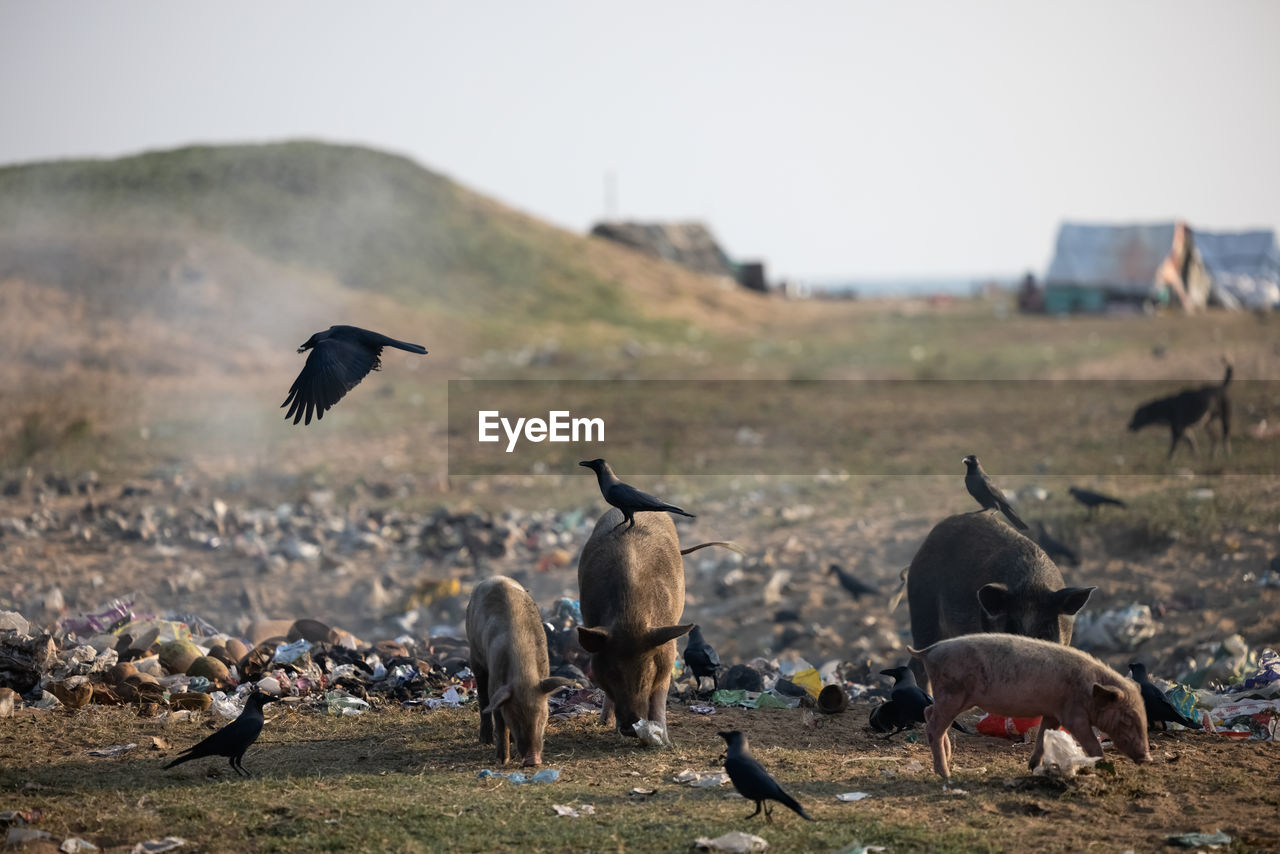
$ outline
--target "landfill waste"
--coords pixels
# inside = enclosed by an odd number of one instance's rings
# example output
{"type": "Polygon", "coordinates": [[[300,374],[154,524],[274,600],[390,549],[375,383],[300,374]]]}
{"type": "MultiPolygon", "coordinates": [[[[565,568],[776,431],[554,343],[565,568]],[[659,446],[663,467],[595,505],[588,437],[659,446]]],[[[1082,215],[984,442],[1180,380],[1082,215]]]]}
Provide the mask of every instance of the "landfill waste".
{"type": "Polygon", "coordinates": [[[180,837],[168,836],[161,840],[151,840],[137,843],[132,850],[132,854],[161,854],[184,846],[188,844],[186,840],[180,837]]]}
{"type": "Polygon", "coordinates": [[[1040,724],[1041,718],[1009,718],[988,713],[983,715],[975,725],[978,732],[984,735],[1020,740],[1029,732],[1040,724]]]}
{"type": "Polygon", "coordinates": [[[768,847],[768,841],[758,836],[739,831],[733,831],[714,838],[698,837],[694,842],[696,849],[724,852],[728,854],[748,854],[765,851],[768,847]]]}
{"type": "Polygon", "coordinates": [[[672,777],[673,782],[688,785],[695,788],[705,788],[722,785],[730,781],[727,774],[723,772],[700,774],[689,769],[685,769],[672,777]]]}
{"type": "Polygon", "coordinates": [[[561,805],[553,804],[552,807],[558,816],[576,818],[586,815],[592,815],[596,812],[594,805],[586,804],[579,804],[576,808],[568,805],[561,805]]]}
{"type": "Polygon", "coordinates": [[[1072,640],[1074,646],[1094,654],[1129,651],[1134,649],[1144,641],[1155,636],[1157,629],[1156,623],[1149,606],[1135,603],[1123,608],[1097,613],[1085,612],[1077,616],[1072,640]]]}
{"type": "Polygon", "coordinates": [[[7,846],[15,846],[23,845],[34,841],[51,838],[52,834],[46,831],[31,828],[21,827],[10,827],[7,832],[5,842],[7,846]]]}
{"type": "Polygon", "coordinates": [[[100,851],[99,847],[88,841],[78,837],[73,836],[63,840],[57,850],[63,854],[91,854],[91,852],[100,851]]]}
{"type": "Polygon", "coordinates": [[[848,792],[836,795],[837,799],[844,802],[856,802],[871,797],[869,793],[863,792],[848,792]]]}
{"type": "Polygon", "coordinates": [[[643,719],[638,719],[632,727],[641,744],[649,746],[660,747],[666,745],[665,730],[660,724],[643,719]]]}
{"type": "Polygon", "coordinates": [[[547,783],[556,782],[560,776],[560,769],[544,768],[530,776],[520,772],[505,773],[493,771],[489,769],[482,769],[477,775],[477,779],[503,778],[516,785],[521,785],[529,783],[547,783]]]}
{"type": "Polygon", "coordinates": [[[1033,770],[1034,775],[1071,777],[1097,763],[1102,758],[1088,756],[1073,737],[1068,733],[1059,729],[1045,730],[1043,743],[1044,751],[1040,762],[1033,770]]]}
{"type": "Polygon", "coordinates": [[[89,750],[86,755],[98,757],[113,757],[118,756],[137,747],[136,742],[127,744],[89,750]]]}
{"type": "Polygon", "coordinates": [[[1210,834],[1199,832],[1194,832],[1168,836],[1165,840],[1167,844],[1179,847],[1190,848],[1208,847],[1213,848],[1230,844],[1232,840],[1230,836],[1220,831],[1210,834]]]}

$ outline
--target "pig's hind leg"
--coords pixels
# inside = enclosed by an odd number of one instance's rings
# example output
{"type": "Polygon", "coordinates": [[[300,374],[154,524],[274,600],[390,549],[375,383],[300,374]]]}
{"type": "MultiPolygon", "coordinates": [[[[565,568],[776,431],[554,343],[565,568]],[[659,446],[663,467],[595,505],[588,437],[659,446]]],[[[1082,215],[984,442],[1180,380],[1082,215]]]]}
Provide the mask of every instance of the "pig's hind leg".
{"type": "Polygon", "coordinates": [[[481,723],[480,728],[480,739],[483,744],[494,744],[492,712],[482,711],[488,708],[490,701],[488,672],[477,667],[473,662],[472,669],[475,675],[480,712],[481,723]]]}
{"type": "Polygon", "coordinates": [[[948,732],[951,721],[954,720],[955,714],[948,715],[945,711],[940,710],[939,705],[936,701],[934,704],[925,708],[924,713],[926,721],[926,735],[932,752],[934,771],[946,781],[950,779],[949,764],[951,753],[951,744],[948,732]]]}
{"type": "Polygon", "coordinates": [[[660,727],[662,740],[666,746],[671,746],[671,741],[667,731],[666,716],[666,699],[669,688],[669,684],[663,684],[659,690],[656,686],[649,699],[649,720],[660,727]]]}

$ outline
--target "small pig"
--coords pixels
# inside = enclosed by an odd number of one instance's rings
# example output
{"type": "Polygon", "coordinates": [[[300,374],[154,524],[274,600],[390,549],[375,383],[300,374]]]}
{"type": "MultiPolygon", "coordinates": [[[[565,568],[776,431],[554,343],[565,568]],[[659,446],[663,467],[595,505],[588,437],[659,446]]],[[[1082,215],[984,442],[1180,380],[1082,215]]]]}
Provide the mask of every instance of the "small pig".
{"type": "Polygon", "coordinates": [[[1002,633],[980,633],[945,640],[920,651],[907,647],[912,658],[922,663],[932,682],[934,703],[925,710],[926,728],[936,772],[948,781],[951,749],[948,728],[958,714],[976,705],[991,714],[1012,717],[1044,717],[1029,764],[1034,770],[1044,754],[1044,732],[1062,725],[1075,737],[1089,756],[1103,757],[1103,750],[1093,731],[1094,725],[1109,735],[1117,748],[1138,763],[1150,762],[1146,716],[1138,685],[1087,653],[1055,642],[1002,633]]]}
{"type": "MultiPolygon", "coordinates": [[[[933,527],[908,568],[906,586],[914,647],[922,648],[948,638],[980,632],[1003,632],[1070,644],[1076,614],[1086,603],[1094,587],[1065,587],[1059,569],[1038,545],[999,520],[989,511],[950,516],[933,527]]],[[[920,687],[929,692],[929,679],[919,661],[911,662],[920,687]]]]}
{"type": "Polygon", "coordinates": [[[496,575],[474,587],[467,609],[466,629],[470,652],[470,666],[476,678],[481,715],[480,739],[485,744],[496,743],[496,761],[505,764],[510,760],[509,731],[525,766],[541,765],[545,728],[548,717],[547,697],[550,692],[572,683],[568,679],[550,677],[545,632],[537,606],[528,592],[512,579],[496,575]]]}
{"type": "Polygon", "coordinates": [[[583,625],[578,628],[580,645],[591,655],[591,676],[606,694],[600,720],[606,726],[616,725],[622,735],[635,736],[634,724],[642,718],[661,726],[663,742],[671,744],[666,731],[666,701],[676,650],[675,639],[689,632],[694,624],[676,624],[684,608],[684,569],[675,526],[668,514],[639,514],[632,530],[614,530],[624,520],[620,511],[612,508],[599,518],[579,560],[578,577],[583,625]]]}

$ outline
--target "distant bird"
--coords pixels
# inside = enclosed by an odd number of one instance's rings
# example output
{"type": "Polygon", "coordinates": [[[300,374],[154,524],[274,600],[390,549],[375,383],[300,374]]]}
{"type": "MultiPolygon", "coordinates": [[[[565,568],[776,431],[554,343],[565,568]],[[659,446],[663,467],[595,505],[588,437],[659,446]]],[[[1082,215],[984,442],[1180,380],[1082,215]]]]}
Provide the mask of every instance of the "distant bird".
{"type": "Polygon", "coordinates": [[[1078,566],[1080,561],[1077,553],[1060,541],[1050,535],[1042,521],[1036,521],[1038,531],[1036,542],[1045,553],[1052,559],[1056,561],[1060,557],[1071,566],[1078,566]]]}
{"type": "MultiPolygon", "coordinates": [[[[869,723],[874,730],[887,733],[891,737],[899,732],[925,722],[924,710],[934,702],[931,696],[918,686],[914,673],[907,665],[880,670],[881,675],[889,676],[895,680],[889,700],[872,711],[869,723]]],[[[964,732],[968,732],[957,722],[953,722],[951,727],[964,732]]]]}
{"type": "Polygon", "coordinates": [[[1139,662],[1131,662],[1130,669],[1134,680],[1138,683],[1146,712],[1149,729],[1154,729],[1155,722],[1160,722],[1163,730],[1167,730],[1167,723],[1172,722],[1194,730],[1201,730],[1200,724],[1183,716],[1162,691],[1150,681],[1146,666],[1139,662]]]}
{"type": "Polygon", "coordinates": [[[246,777],[251,776],[242,766],[242,758],[249,746],[256,741],[264,725],[263,705],[276,700],[272,695],[257,691],[248,697],[243,711],[236,719],[195,745],[181,752],[178,757],[164,767],[168,769],[190,760],[211,756],[229,757],[232,769],[246,777]]]}
{"type": "Polygon", "coordinates": [[[713,689],[718,689],[718,671],[721,665],[720,658],[712,646],[704,640],[700,626],[695,624],[688,637],[688,641],[684,653],[684,661],[697,680],[699,689],[703,678],[708,676],[713,679],[713,689]]]}
{"type": "Polygon", "coordinates": [[[789,808],[806,820],[815,821],[798,802],[788,795],[751,754],[746,736],[740,730],[718,732],[726,742],[727,746],[724,768],[735,788],[743,797],[756,804],[756,811],[745,818],[752,818],[764,810],[766,821],[772,822],[771,809],[765,802],[774,800],[789,808]]]}
{"type": "Polygon", "coordinates": [[[1123,508],[1127,506],[1122,500],[1096,492],[1071,486],[1068,491],[1076,501],[1084,505],[1088,510],[1088,516],[1092,519],[1098,507],[1109,504],[1123,508]]]}
{"type": "Polygon", "coordinates": [[[1205,385],[1153,400],[1138,407],[1134,413],[1128,426],[1128,431],[1137,431],[1151,424],[1165,424],[1171,429],[1171,442],[1166,459],[1172,457],[1180,441],[1185,441],[1193,454],[1197,451],[1192,431],[1193,427],[1203,422],[1211,441],[1211,457],[1216,449],[1217,438],[1208,430],[1213,421],[1218,420],[1226,453],[1230,456],[1230,403],[1227,390],[1233,375],[1233,367],[1227,362],[1222,383],[1205,385]]]}
{"type": "Polygon", "coordinates": [[[1019,530],[1026,530],[1027,526],[1015,513],[1002,492],[990,479],[982,468],[979,459],[971,453],[962,460],[966,466],[965,485],[968,491],[984,509],[998,508],[1011,523],[1019,530]]]}
{"type": "Polygon", "coordinates": [[[691,518],[696,517],[678,507],[666,503],[619,480],[604,459],[600,458],[588,461],[581,461],[578,465],[592,469],[596,473],[600,490],[606,502],[620,510],[624,517],[614,530],[625,522],[629,523],[626,530],[630,530],[634,525],[634,513],[646,511],[667,511],[691,518]]]}
{"type": "Polygon", "coordinates": [[[427,350],[422,346],[395,340],[379,333],[352,326],[334,325],[325,331],[316,333],[297,349],[299,353],[312,350],[281,407],[290,406],[285,420],[292,418],[295,425],[305,418],[305,424],[310,424],[313,414],[318,419],[341,399],[371,371],[381,369],[380,355],[383,348],[388,346],[419,354],[426,354],[427,350]]]}
{"type": "Polygon", "coordinates": [[[841,586],[852,595],[855,600],[859,600],[861,595],[878,593],[879,591],[861,581],[837,564],[831,564],[829,568],[829,574],[835,574],[841,586]]]}

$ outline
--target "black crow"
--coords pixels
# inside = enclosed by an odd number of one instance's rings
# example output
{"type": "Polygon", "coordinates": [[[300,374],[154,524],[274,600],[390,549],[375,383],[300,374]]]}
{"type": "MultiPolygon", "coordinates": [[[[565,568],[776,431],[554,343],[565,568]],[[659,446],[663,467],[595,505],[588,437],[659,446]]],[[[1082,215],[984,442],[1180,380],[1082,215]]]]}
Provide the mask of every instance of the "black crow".
{"type": "Polygon", "coordinates": [[[982,468],[978,458],[971,454],[962,459],[966,466],[965,485],[968,491],[984,509],[998,508],[1017,529],[1026,530],[1027,526],[1013,511],[1003,493],[990,479],[982,468]]]}
{"type": "Polygon", "coordinates": [[[704,640],[700,626],[695,624],[690,632],[684,652],[684,659],[686,664],[695,677],[700,688],[703,677],[710,676],[713,680],[713,689],[718,689],[718,673],[721,663],[718,655],[712,646],[704,640]]]}
{"type": "Polygon", "coordinates": [[[1068,492],[1076,501],[1084,505],[1088,510],[1088,516],[1092,518],[1098,507],[1110,504],[1123,508],[1127,506],[1122,500],[1088,490],[1075,487],[1069,487],[1068,492]]]}
{"type": "Polygon", "coordinates": [[[243,755],[251,744],[258,738],[264,723],[263,705],[277,698],[257,690],[247,698],[244,709],[236,719],[193,746],[181,752],[178,757],[163,767],[167,769],[193,759],[214,756],[228,757],[232,768],[239,774],[250,776],[241,763],[243,755]]]}
{"type": "Polygon", "coordinates": [[[420,354],[427,354],[425,347],[396,340],[379,333],[352,326],[336,325],[315,334],[297,349],[299,353],[312,350],[281,407],[290,406],[285,419],[292,418],[295,425],[305,418],[305,424],[310,424],[313,414],[318,419],[371,371],[380,369],[380,352],[388,346],[420,354]]]}
{"type": "Polygon", "coordinates": [[[831,564],[829,568],[829,574],[835,574],[841,586],[858,601],[863,594],[875,594],[879,591],[861,581],[836,564],[831,564]]]}
{"type": "Polygon", "coordinates": [[[1154,400],[1140,406],[1134,413],[1128,427],[1128,431],[1137,431],[1151,424],[1166,424],[1171,429],[1171,442],[1167,458],[1172,457],[1180,441],[1185,441],[1192,452],[1197,452],[1191,429],[1203,420],[1211,441],[1211,457],[1216,449],[1216,438],[1207,428],[1216,419],[1219,423],[1226,453],[1230,455],[1230,405],[1227,389],[1233,375],[1233,367],[1227,363],[1223,382],[1184,390],[1176,394],[1154,400]]]}
{"type": "Polygon", "coordinates": [[[663,502],[657,498],[620,481],[603,458],[588,461],[581,461],[579,465],[594,470],[597,475],[599,487],[606,502],[620,510],[625,518],[615,528],[619,527],[625,522],[629,523],[626,530],[630,530],[634,525],[634,513],[645,511],[667,511],[691,518],[695,516],[677,507],[663,502]]]}
{"type": "MultiPolygon", "coordinates": [[[[913,671],[907,666],[899,666],[879,671],[883,675],[894,678],[895,682],[888,701],[874,709],[869,720],[871,727],[880,732],[886,732],[891,736],[925,722],[924,710],[934,702],[931,696],[918,686],[913,671]]],[[[962,732],[969,732],[957,722],[953,722],[951,727],[962,732]]]]}
{"type": "Polygon", "coordinates": [[[1042,521],[1037,521],[1038,534],[1035,541],[1045,553],[1056,562],[1060,558],[1073,567],[1079,565],[1079,557],[1072,549],[1050,535],[1042,521]]]}
{"type": "Polygon", "coordinates": [[[1183,716],[1162,691],[1150,681],[1146,666],[1139,662],[1131,662],[1130,669],[1134,680],[1138,683],[1146,712],[1148,728],[1153,729],[1156,722],[1160,722],[1162,729],[1167,731],[1167,722],[1173,722],[1194,730],[1202,729],[1200,724],[1183,716]]]}
{"type": "Polygon", "coordinates": [[[766,801],[774,800],[791,809],[806,820],[815,821],[805,811],[801,805],[788,795],[751,754],[746,737],[740,730],[718,732],[726,742],[727,746],[724,768],[735,788],[743,797],[756,804],[756,810],[746,818],[752,818],[760,813],[763,807],[767,822],[771,822],[771,808],[766,808],[766,801]]]}

